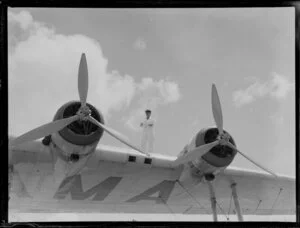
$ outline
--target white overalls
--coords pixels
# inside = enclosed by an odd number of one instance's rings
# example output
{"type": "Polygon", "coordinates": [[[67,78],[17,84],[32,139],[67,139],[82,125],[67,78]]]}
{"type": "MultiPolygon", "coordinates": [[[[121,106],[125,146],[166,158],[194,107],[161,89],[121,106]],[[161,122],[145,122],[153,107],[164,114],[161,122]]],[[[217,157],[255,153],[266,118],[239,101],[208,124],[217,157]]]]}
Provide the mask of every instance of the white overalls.
{"type": "Polygon", "coordinates": [[[154,134],[154,120],[150,118],[145,120],[141,123],[141,126],[143,129],[141,144],[141,147],[144,152],[149,153],[153,152],[154,134]]]}

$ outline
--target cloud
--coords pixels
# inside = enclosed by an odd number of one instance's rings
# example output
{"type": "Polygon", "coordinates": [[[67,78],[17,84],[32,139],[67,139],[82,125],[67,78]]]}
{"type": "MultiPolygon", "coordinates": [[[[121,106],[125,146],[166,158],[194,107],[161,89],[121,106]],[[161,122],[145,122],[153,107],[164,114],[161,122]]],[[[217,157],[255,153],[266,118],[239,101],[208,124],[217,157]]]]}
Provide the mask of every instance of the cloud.
{"type": "Polygon", "coordinates": [[[139,131],[139,124],[145,117],[145,112],[144,114],[145,109],[151,109],[153,113],[154,118],[157,119],[157,114],[156,109],[160,106],[166,105],[168,104],[177,102],[181,97],[180,91],[177,83],[167,80],[163,80],[155,81],[151,78],[143,78],[141,82],[137,84],[137,92],[138,102],[137,102],[139,106],[132,111],[128,117],[124,119],[125,121],[125,125],[129,128],[135,131],[139,131]]]}
{"type": "Polygon", "coordinates": [[[18,14],[15,14],[9,11],[8,12],[8,21],[11,23],[18,24],[21,28],[21,29],[25,30],[29,28],[29,26],[30,26],[37,24],[33,22],[33,19],[31,15],[28,11],[22,11],[18,14]]]}
{"type": "MultiPolygon", "coordinates": [[[[111,111],[117,111],[128,107],[136,96],[140,109],[145,108],[144,104],[148,102],[153,108],[167,103],[174,102],[179,99],[179,94],[178,85],[173,82],[165,80],[155,81],[151,78],[142,78],[140,82],[136,82],[132,76],[128,75],[122,75],[116,70],[109,72],[107,69],[108,60],[103,54],[100,44],[95,40],[87,36],[81,34],[65,35],[57,33],[54,27],[34,20],[31,14],[26,11],[15,13],[8,11],[8,35],[9,43],[8,47],[9,55],[8,61],[9,65],[9,128],[10,134],[20,134],[34,127],[45,123],[45,121],[50,121],[59,107],[65,103],[72,100],[79,100],[77,85],[77,79],[78,69],[81,53],[86,53],[89,77],[89,90],[87,100],[101,111],[106,119],[110,116],[111,111]]],[[[140,39],[140,48],[147,44],[140,39]]]]}
{"type": "Polygon", "coordinates": [[[117,71],[107,72],[107,65],[108,61],[104,56],[100,44],[95,40],[81,34],[69,35],[58,34],[55,29],[42,23],[34,21],[30,13],[26,11],[15,13],[8,11],[8,16],[9,60],[9,98],[10,130],[17,134],[21,133],[26,129],[45,123],[44,121],[52,119],[56,111],[62,104],[72,100],[79,100],[77,88],[77,77],[78,69],[81,53],[86,53],[89,75],[89,92],[87,98],[88,102],[96,106],[107,118],[112,110],[119,110],[129,105],[135,93],[136,87],[134,79],[129,75],[120,75],[117,71]],[[28,118],[34,114],[35,118],[28,118]],[[28,119],[25,124],[24,118],[28,119]]]}
{"type": "Polygon", "coordinates": [[[276,74],[278,73],[273,73],[271,78],[267,81],[262,83],[258,81],[257,80],[245,89],[243,90],[238,90],[233,93],[233,100],[236,106],[240,106],[248,104],[255,101],[255,100],[259,98],[268,96],[272,98],[274,98],[278,100],[283,99],[288,95],[288,93],[294,89],[294,83],[291,83],[284,75],[276,74]]]}
{"type": "Polygon", "coordinates": [[[108,74],[108,78],[106,82],[100,81],[99,84],[101,84],[96,91],[97,95],[94,100],[94,104],[98,98],[102,98],[104,99],[100,107],[105,110],[119,110],[124,107],[128,107],[130,104],[136,92],[136,84],[133,78],[129,75],[123,75],[125,76],[120,75],[118,71],[113,71],[112,73],[108,74]]]}
{"type": "Polygon", "coordinates": [[[146,110],[140,107],[131,112],[129,116],[123,118],[123,122],[125,123],[125,126],[131,130],[135,131],[139,131],[141,130],[140,125],[145,116],[144,111],[146,110]]]}
{"type": "Polygon", "coordinates": [[[148,106],[147,108],[154,109],[159,105],[175,102],[179,100],[180,96],[179,88],[177,83],[172,81],[164,80],[162,79],[158,81],[154,81],[153,79],[148,77],[149,78],[143,78],[142,80],[137,86],[138,91],[141,95],[139,102],[141,105],[148,106]]]}
{"type": "Polygon", "coordinates": [[[142,51],[146,49],[147,47],[146,41],[142,38],[140,37],[136,39],[133,45],[134,49],[136,50],[140,50],[142,51]]]}
{"type": "Polygon", "coordinates": [[[271,96],[279,99],[284,98],[286,97],[288,93],[294,89],[294,83],[289,82],[287,78],[282,75],[280,75],[275,73],[274,72],[273,77],[271,84],[271,87],[272,89],[270,93],[271,96]]]}

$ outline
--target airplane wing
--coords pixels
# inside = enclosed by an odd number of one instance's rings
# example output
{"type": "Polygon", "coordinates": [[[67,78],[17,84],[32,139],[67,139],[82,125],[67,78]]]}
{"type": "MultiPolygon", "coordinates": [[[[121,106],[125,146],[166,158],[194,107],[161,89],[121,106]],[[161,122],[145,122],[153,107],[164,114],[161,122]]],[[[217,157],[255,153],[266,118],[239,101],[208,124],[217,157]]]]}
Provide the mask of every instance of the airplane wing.
{"type": "MultiPolygon", "coordinates": [[[[217,175],[215,179],[212,183],[215,193],[217,204],[217,214],[221,215],[236,214],[234,200],[231,185],[235,185],[240,206],[243,215],[295,215],[296,211],[296,191],[295,178],[286,176],[278,175],[278,179],[269,174],[250,170],[245,170],[238,168],[228,167],[225,171],[217,175]]],[[[184,186],[184,189],[181,194],[184,199],[190,198],[190,202],[194,201],[193,205],[191,204],[188,210],[183,213],[189,214],[195,214],[203,212],[212,213],[209,188],[207,183],[204,180],[198,183],[196,180],[194,185],[184,186]],[[183,197],[184,194],[186,198],[183,197]]],[[[177,196],[173,195],[175,201],[177,196]]],[[[173,198],[170,198],[171,202],[173,198]]]]}
{"type": "MultiPolygon", "coordinates": [[[[10,173],[10,190],[9,211],[10,217],[19,213],[108,213],[141,213],[196,214],[212,214],[208,185],[203,181],[188,186],[178,181],[185,170],[182,165],[174,169],[173,163],[177,158],[160,155],[153,155],[149,158],[133,150],[99,146],[96,152],[88,162],[81,174],[64,180],[58,189],[53,189],[53,167],[50,153],[40,142],[34,141],[21,148],[16,148],[10,151],[13,168],[10,173]]],[[[218,214],[235,214],[230,185],[235,182],[242,213],[247,214],[295,214],[295,179],[282,176],[275,178],[268,174],[229,168],[217,176],[213,183],[217,200],[217,206],[218,214]]]]}

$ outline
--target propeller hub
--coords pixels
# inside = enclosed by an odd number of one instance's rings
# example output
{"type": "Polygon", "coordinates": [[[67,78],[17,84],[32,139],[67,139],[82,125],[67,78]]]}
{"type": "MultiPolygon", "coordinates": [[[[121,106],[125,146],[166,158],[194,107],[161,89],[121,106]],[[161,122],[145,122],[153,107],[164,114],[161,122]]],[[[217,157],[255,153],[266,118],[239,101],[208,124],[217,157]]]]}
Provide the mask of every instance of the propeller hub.
{"type": "MultiPolygon", "coordinates": [[[[72,116],[76,116],[77,120],[73,122],[63,129],[59,131],[59,135],[63,137],[67,141],[73,144],[78,145],[89,145],[100,139],[103,133],[103,129],[99,128],[98,126],[94,124],[89,121],[81,121],[77,112],[81,112],[82,119],[86,115],[84,110],[82,114],[81,103],[78,101],[70,101],[59,108],[57,112],[54,117],[54,121],[57,120],[67,118],[72,116]]],[[[91,116],[104,125],[104,119],[101,112],[98,111],[95,107],[88,103],[85,103],[91,111],[91,116]]]]}
{"type": "Polygon", "coordinates": [[[80,117],[78,118],[82,121],[86,121],[88,120],[88,116],[90,116],[92,112],[88,106],[86,104],[85,106],[81,106],[77,113],[76,114],[80,117]]]}
{"type": "MultiPolygon", "coordinates": [[[[196,137],[196,147],[216,141],[218,141],[218,145],[217,145],[210,150],[211,153],[216,156],[223,159],[226,158],[233,158],[236,153],[235,151],[226,144],[227,140],[233,144],[234,145],[236,144],[235,143],[232,137],[227,131],[223,130],[223,134],[221,136],[219,133],[218,128],[214,127],[215,128],[210,128],[201,130],[196,137]]],[[[205,158],[210,156],[209,153],[208,153],[203,156],[205,158]]]]}
{"type": "Polygon", "coordinates": [[[227,143],[228,143],[230,139],[230,135],[227,133],[223,131],[223,133],[218,135],[217,139],[219,140],[220,145],[227,145],[227,143]]]}

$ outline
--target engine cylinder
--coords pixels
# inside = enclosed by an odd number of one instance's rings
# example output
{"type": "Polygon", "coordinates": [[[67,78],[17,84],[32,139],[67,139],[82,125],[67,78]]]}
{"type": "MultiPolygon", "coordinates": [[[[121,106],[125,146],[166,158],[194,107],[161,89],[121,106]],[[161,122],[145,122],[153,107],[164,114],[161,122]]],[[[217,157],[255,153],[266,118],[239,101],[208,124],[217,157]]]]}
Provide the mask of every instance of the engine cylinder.
{"type": "MultiPolygon", "coordinates": [[[[77,120],[67,126],[58,132],[61,137],[65,140],[72,144],[81,146],[90,145],[100,140],[103,134],[103,129],[95,125],[89,121],[85,121],[77,120]]],[[[54,117],[54,121],[57,120],[70,117],[76,115],[76,114],[80,107],[81,103],[77,101],[72,101],[65,104],[59,108],[54,117]]],[[[91,116],[97,120],[104,125],[104,119],[101,113],[92,105],[87,103],[86,105],[90,108],[91,112],[91,116]]]]}

